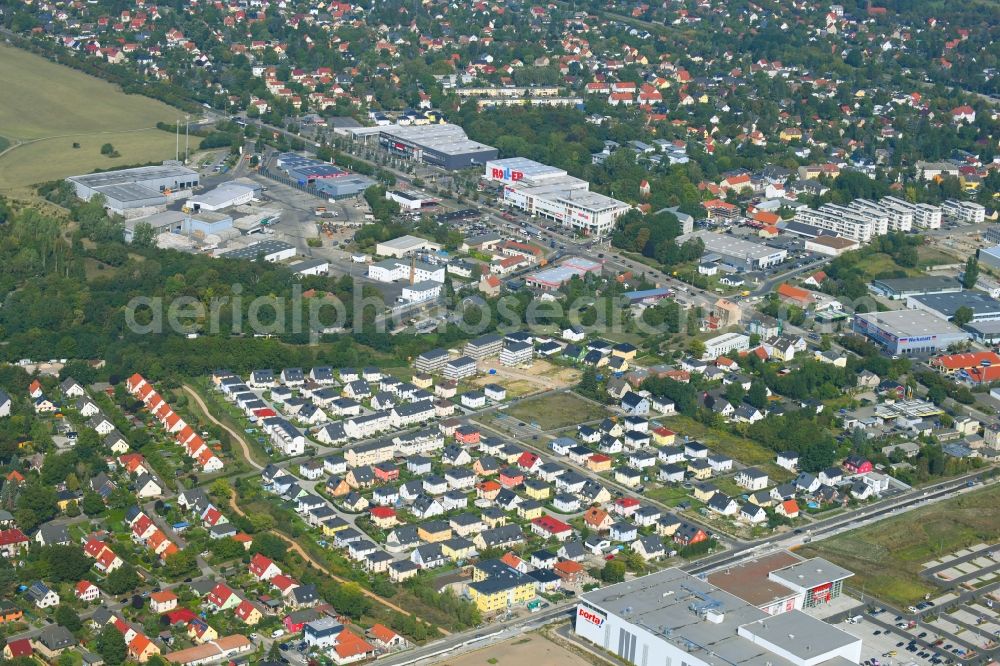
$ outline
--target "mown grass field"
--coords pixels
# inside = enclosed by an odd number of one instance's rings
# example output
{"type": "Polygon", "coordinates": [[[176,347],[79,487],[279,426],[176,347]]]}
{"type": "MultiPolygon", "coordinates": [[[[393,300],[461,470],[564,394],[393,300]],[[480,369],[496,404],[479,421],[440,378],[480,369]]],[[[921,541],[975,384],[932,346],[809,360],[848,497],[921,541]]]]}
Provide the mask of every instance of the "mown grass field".
{"type": "Polygon", "coordinates": [[[726,455],[743,464],[757,467],[769,474],[772,482],[781,482],[791,478],[792,474],[774,463],[775,453],[768,448],[752,440],[719,428],[710,428],[695,419],[679,415],[659,419],[664,425],[682,436],[686,436],[704,443],[714,453],[726,455]]]}
{"type": "Polygon", "coordinates": [[[156,128],[140,131],[95,134],[42,140],[18,146],[0,158],[0,189],[16,188],[101,169],[106,170],[120,166],[133,165],[173,159],[175,146],[174,137],[156,128]],[[109,158],[99,153],[103,143],[111,143],[121,156],[116,158],[109,158]],[[73,149],[73,142],[79,143],[81,148],[73,149]]]}
{"type": "Polygon", "coordinates": [[[157,121],[174,122],[182,113],[156,100],[136,95],[127,95],[111,84],[14,47],[0,45],[0,79],[3,83],[0,105],[0,145],[8,141],[12,147],[0,159],[0,189],[6,190],[97,169],[108,169],[120,165],[159,161],[174,157],[174,137],[155,129],[157,121]],[[99,154],[102,143],[111,143],[121,156],[113,159],[99,154]],[[75,141],[81,145],[79,149],[72,148],[75,141]]]}
{"type": "Polygon", "coordinates": [[[553,430],[604,417],[608,414],[599,406],[571,393],[554,393],[541,397],[528,399],[511,407],[505,412],[507,416],[529,424],[536,423],[543,430],[553,430]]]}
{"type": "Polygon", "coordinates": [[[849,582],[852,586],[878,598],[903,608],[937,590],[936,586],[921,579],[919,575],[924,563],[980,542],[994,542],[1000,539],[1000,486],[994,486],[919,509],[804,547],[798,554],[824,557],[854,572],[856,576],[849,582]]]}

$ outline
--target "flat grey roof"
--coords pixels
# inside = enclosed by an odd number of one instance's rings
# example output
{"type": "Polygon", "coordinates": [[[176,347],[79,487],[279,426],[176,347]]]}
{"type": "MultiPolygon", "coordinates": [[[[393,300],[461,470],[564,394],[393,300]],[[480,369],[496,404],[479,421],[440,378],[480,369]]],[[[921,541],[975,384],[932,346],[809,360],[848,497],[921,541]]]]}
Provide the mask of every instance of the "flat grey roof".
{"type": "Polygon", "coordinates": [[[308,259],[291,265],[290,268],[296,272],[322,266],[329,266],[329,261],[327,260],[314,258],[312,259],[308,259]]]}
{"type": "Polygon", "coordinates": [[[251,187],[237,183],[225,183],[212,190],[191,197],[189,201],[193,203],[206,204],[216,206],[220,205],[235,197],[245,194],[248,190],[252,192],[255,190],[251,187]]]}
{"type": "Polygon", "coordinates": [[[955,278],[939,276],[928,276],[924,277],[879,279],[872,280],[872,285],[881,287],[886,290],[898,293],[922,291],[931,291],[941,289],[958,289],[962,287],[955,278]]]}
{"type": "MultiPolygon", "coordinates": [[[[584,603],[640,627],[706,663],[751,666],[788,666],[795,663],[754,642],[750,636],[756,636],[802,659],[815,657],[860,640],[843,631],[798,611],[771,616],[733,595],[675,567],[590,592],[580,596],[584,603]],[[718,623],[702,618],[705,611],[718,613],[718,623]]],[[[834,660],[822,665],[841,663],[834,660]]]]}
{"type": "Polygon", "coordinates": [[[460,126],[447,123],[425,125],[390,125],[379,128],[381,134],[425,148],[449,155],[459,155],[472,152],[497,151],[494,147],[471,140],[460,126]]]}
{"type": "Polygon", "coordinates": [[[141,224],[149,224],[152,228],[157,229],[182,223],[189,217],[185,213],[178,211],[172,211],[168,210],[147,217],[127,219],[124,224],[128,228],[134,228],[141,224]]]}
{"type": "Polygon", "coordinates": [[[149,199],[165,199],[164,195],[157,189],[150,188],[136,183],[126,182],[127,183],[104,185],[94,188],[108,199],[112,199],[124,203],[149,199]]]}
{"type": "Polygon", "coordinates": [[[965,325],[965,329],[981,335],[991,335],[1000,333],[1000,320],[986,320],[988,321],[971,322],[965,325]]]}
{"type": "Polygon", "coordinates": [[[962,331],[957,326],[927,311],[906,309],[893,311],[859,314],[855,316],[879,327],[901,338],[935,335],[962,334],[962,331]]]}
{"type": "Polygon", "coordinates": [[[164,164],[157,166],[148,166],[91,174],[72,176],[67,179],[92,188],[116,184],[141,182],[145,180],[150,180],[168,178],[185,178],[193,176],[197,179],[198,172],[181,165],[164,164]]]}
{"type": "Polygon", "coordinates": [[[817,557],[793,564],[771,572],[770,577],[789,586],[793,589],[802,590],[811,589],[819,585],[848,578],[854,576],[852,572],[825,559],[817,557]]]}
{"type": "Polygon", "coordinates": [[[761,610],[718,588],[676,568],[672,568],[584,594],[581,598],[587,603],[639,626],[695,656],[714,663],[711,652],[732,664],[742,664],[755,657],[769,656],[774,664],[786,663],[766,650],[737,635],[739,626],[770,617],[761,610]],[[723,616],[719,624],[704,621],[694,609],[710,605],[723,616]]]}
{"type": "Polygon", "coordinates": [[[513,157],[504,159],[492,160],[491,164],[497,167],[520,171],[529,179],[534,179],[543,176],[553,177],[554,176],[564,176],[568,174],[565,170],[538,162],[524,157],[513,157]]]}
{"type": "Polygon", "coordinates": [[[791,654],[803,663],[822,655],[855,643],[860,643],[860,639],[799,610],[793,610],[754,622],[742,628],[743,631],[778,647],[791,654]]]}
{"type": "Polygon", "coordinates": [[[701,230],[691,234],[688,238],[699,238],[703,241],[706,252],[713,252],[728,256],[750,259],[764,259],[782,251],[763,244],[705,230],[701,230]]]}
{"type": "Polygon", "coordinates": [[[442,283],[429,280],[424,280],[405,287],[413,291],[430,291],[434,289],[441,288],[442,283]]]}
{"type": "Polygon", "coordinates": [[[951,318],[960,307],[970,307],[977,316],[993,313],[1000,314],[1000,302],[983,292],[970,290],[968,291],[916,295],[908,297],[926,306],[951,318]]]}
{"type": "Polygon", "coordinates": [[[379,245],[400,250],[408,250],[419,246],[426,245],[436,247],[440,247],[437,244],[423,238],[417,237],[410,235],[405,235],[397,238],[377,243],[379,245]]]}
{"type": "Polygon", "coordinates": [[[262,254],[267,255],[285,250],[294,248],[295,247],[283,241],[275,240],[265,240],[246,247],[230,250],[219,255],[221,258],[236,259],[256,259],[258,255],[262,254]]]}

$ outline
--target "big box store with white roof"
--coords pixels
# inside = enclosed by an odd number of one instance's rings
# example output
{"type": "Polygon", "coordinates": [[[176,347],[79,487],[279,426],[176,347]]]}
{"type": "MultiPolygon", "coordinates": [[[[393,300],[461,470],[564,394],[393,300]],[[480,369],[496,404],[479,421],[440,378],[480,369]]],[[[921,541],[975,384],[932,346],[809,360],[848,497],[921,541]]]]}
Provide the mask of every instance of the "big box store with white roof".
{"type": "Polygon", "coordinates": [[[623,202],[589,190],[589,182],[568,175],[566,171],[527,159],[517,158],[491,160],[486,163],[484,179],[503,184],[503,199],[505,203],[529,213],[554,220],[566,227],[578,230],[589,235],[605,235],[611,231],[617,218],[629,210],[630,206],[623,202]]]}

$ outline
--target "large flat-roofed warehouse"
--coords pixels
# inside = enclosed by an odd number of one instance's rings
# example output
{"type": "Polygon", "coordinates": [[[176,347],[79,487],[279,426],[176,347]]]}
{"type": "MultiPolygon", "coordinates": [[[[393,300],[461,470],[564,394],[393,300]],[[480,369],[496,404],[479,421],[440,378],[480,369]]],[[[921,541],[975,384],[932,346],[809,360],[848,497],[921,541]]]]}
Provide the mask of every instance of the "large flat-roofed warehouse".
{"type": "Polygon", "coordinates": [[[339,199],[359,195],[369,188],[377,184],[374,180],[365,176],[354,174],[334,179],[325,179],[314,182],[317,192],[332,199],[339,199]]]}
{"type": "Polygon", "coordinates": [[[530,286],[544,290],[551,291],[557,290],[560,286],[576,277],[584,278],[589,273],[600,273],[603,268],[601,263],[578,257],[570,257],[557,266],[545,269],[529,275],[526,279],[526,283],[530,286]]]}
{"type": "Polygon", "coordinates": [[[184,212],[167,210],[147,217],[127,219],[124,225],[124,239],[128,244],[133,241],[136,229],[139,225],[149,225],[155,236],[164,233],[182,233],[187,224],[188,215],[184,212]]]}
{"type": "Polygon", "coordinates": [[[401,258],[412,252],[425,251],[436,251],[441,249],[441,245],[422,238],[409,235],[405,235],[394,239],[383,242],[377,243],[375,254],[379,256],[401,258]]]}
{"type": "Polygon", "coordinates": [[[954,278],[941,276],[923,276],[925,277],[881,279],[872,280],[869,289],[878,294],[894,299],[899,299],[917,295],[959,292],[963,289],[962,284],[954,278]]]}
{"type": "Polygon", "coordinates": [[[99,194],[105,196],[106,206],[111,212],[128,217],[147,215],[163,207],[170,201],[189,194],[189,190],[199,185],[199,176],[197,172],[179,164],[165,163],[159,166],[150,166],[68,177],[66,180],[74,186],[77,197],[86,201],[99,194]]]}
{"type": "Polygon", "coordinates": [[[484,164],[488,161],[496,158],[498,153],[496,148],[471,140],[460,126],[446,123],[426,125],[386,125],[378,128],[378,142],[382,148],[394,154],[450,170],[456,170],[484,164]]]}
{"type": "Polygon", "coordinates": [[[915,309],[924,310],[944,319],[950,319],[954,317],[959,308],[968,307],[973,313],[971,321],[976,322],[1000,320],[1000,302],[983,292],[972,290],[964,290],[959,292],[917,295],[907,298],[907,306],[915,309]]]}
{"type": "Polygon", "coordinates": [[[575,634],[633,664],[672,664],[692,666],[744,665],[753,666],[840,666],[860,663],[862,640],[799,610],[770,615],[751,604],[709,583],[675,568],[585,593],[576,609],[575,634]]]}
{"type": "Polygon", "coordinates": [[[855,314],[852,327],[855,332],[867,337],[884,348],[888,353],[901,355],[930,354],[939,352],[954,344],[968,340],[970,335],[950,322],[924,310],[905,309],[896,311],[855,314]]]}
{"type": "Polygon", "coordinates": [[[276,262],[291,258],[296,255],[295,247],[283,241],[267,239],[245,247],[231,250],[218,254],[220,258],[255,261],[260,257],[269,262],[276,262]]]}
{"type": "Polygon", "coordinates": [[[503,183],[502,197],[505,203],[533,215],[537,215],[559,222],[562,226],[580,231],[587,234],[604,235],[611,231],[616,220],[631,208],[629,204],[589,190],[589,182],[569,175],[566,171],[528,159],[519,157],[489,161],[485,166],[484,180],[503,183]]]}
{"type": "Polygon", "coordinates": [[[729,235],[702,230],[694,233],[684,240],[698,238],[703,241],[706,253],[720,255],[724,263],[738,270],[750,271],[761,270],[782,263],[787,257],[787,250],[770,247],[763,243],[745,240],[729,235]]]}
{"type": "Polygon", "coordinates": [[[250,203],[261,186],[234,182],[224,183],[209,191],[190,197],[186,203],[189,208],[196,211],[200,210],[212,212],[239,205],[250,203]]]}

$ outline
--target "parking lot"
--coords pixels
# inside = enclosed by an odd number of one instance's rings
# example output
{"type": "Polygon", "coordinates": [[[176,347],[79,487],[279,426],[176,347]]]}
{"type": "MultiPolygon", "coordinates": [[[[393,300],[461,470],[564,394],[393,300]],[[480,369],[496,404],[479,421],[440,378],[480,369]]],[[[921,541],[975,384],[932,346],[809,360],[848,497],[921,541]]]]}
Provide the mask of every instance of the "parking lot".
{"type": "Polygon", "coordinates": [[[856,624],[845,621],[838,625],[843,630],[863,640],[862,663],[877,663],[885,665],[909,664],[924,665],[943,664],[955,659],[955,655],[948,653],[950,643],[941,636],[918,626],[911,629],[903,628],[909,625],[903,618],[891,615],[888,610],[875,616],[864,614],[856,624]],[[939,639],[943,641],[939,646],[933,646],[939,639]]]}

